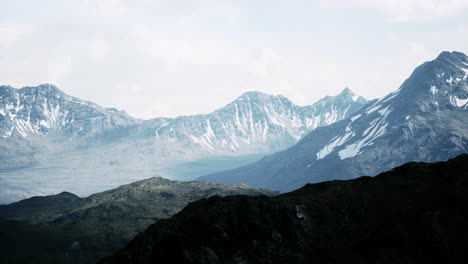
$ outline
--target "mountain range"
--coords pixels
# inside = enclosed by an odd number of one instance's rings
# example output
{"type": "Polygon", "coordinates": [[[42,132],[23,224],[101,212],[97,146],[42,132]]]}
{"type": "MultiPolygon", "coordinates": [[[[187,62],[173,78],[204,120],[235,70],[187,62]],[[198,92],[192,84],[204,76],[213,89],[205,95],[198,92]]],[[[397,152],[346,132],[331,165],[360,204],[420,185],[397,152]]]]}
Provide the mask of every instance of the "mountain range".
{"type": "Polygon", "coordinates": [[[210,114],[145,120],[139,120],[113,108],[107,108],[67,95],[53,85],[46,84],[41,86],[16,89],[6,86],[0,86],[0,169],[0,203],[12,202],[35,195],[46,195],[66,190],[83,196],[131,182],[159,175],[167,178],[189,180],[201,175],[220,170],[237,167],[257,160],[264,155],[292,146],[310,131],[348,117],[365,105],[367,101],[347,88],[335,97],[328,96],[309,106],[297,106],[283,96],[273,96],[258,92],[247,92],[226,106],[210,114]]]}
{"type": "Polygon", "coordinates": [[[273,197],[262,196],[252,197],[238,195],[226,197],[211,197],[190,204],[179,213],[168,219],[158,221],[132,240],[128,245],[111,256],[102,260],[101,264],[180,263],[204,264],[231,263],[442,263],[464,263],[468,243],[468,227],[466,223],[468,216],[468,179],[465,174],[468,169],[468,155],[464,154],[447,162],[433,163],[409,163],[374,177],[362,177],[352,180],[339,180],[307,185],[293,192],[273,197]]]}
{"type": "Polygon", "coordinates": [[[257,92],[247,92],[226,106],[210,114],[146,120],[139,120],[113,108],[106,108],[67,95],[51,84],[17,89],[3,86],[0,90],[0,203],[12,202],[37,193],[60,193],[56,195],[31,198],[0,207],[0,263],[92,263],[118,249],[123,248],[99,263],[407,263],[454,262],[464,254],[468,233],[465,223],[468,186],[466,177],[468,144],[468,56],[459,52],[443,52],[435,59],[418,66],[399,89],[377,100],[367,101],[346,89],[336,96],[324,98],[311,106],[297,106],[282,96],[273,96],[257,92]],[[153,175],[190,178],[254,161],[264,155],[262,159],[238,168],[209,174],[189,182],[176,182],[153,175]],[[291,192],[282,195],[269,189],[291,192]]]}
{"type": "Polygon", "coordinates": [[[241,183],[284,191],[290,191],[298,188],[307,183],[313,183],[335,179],[349,179],[364,175],[374,176],[381,172],[411,161],[433,162],[446,160],[459,154],[468,152],[468,56],[459,52],[443,52],[434,60],[424,63],[415,69],[409,78],[395,91],[367,105],[348,118],[325,127],[319,127],[302,138],[297,144],[286,150],[265,157],[257,162],[235,169],[216,173],[198,178],[202,180],[224,183],[241,183]]]}

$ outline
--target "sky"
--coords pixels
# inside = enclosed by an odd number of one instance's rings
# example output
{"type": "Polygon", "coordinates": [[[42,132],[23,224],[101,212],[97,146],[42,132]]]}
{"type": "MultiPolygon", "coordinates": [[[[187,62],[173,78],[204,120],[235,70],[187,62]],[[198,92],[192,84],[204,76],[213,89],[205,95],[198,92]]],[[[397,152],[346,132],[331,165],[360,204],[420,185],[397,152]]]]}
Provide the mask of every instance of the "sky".
{"type": "Polygon", "coordinates": [[[70,95],[108,107],[115,107],[141,119],[208,113],[224,106],[245,92],[254,90],[276,95],[284,95],[298,105],[308,105],[327,95],[335,95],[346,87],[369,99],[381,97],[398,88],[416,66],[435,57],[444,50],[468,52],[468,0],[290,0],[11,0],[0,0],[0,84],[17,88],[48,83],[54,84],[70,95]]]}

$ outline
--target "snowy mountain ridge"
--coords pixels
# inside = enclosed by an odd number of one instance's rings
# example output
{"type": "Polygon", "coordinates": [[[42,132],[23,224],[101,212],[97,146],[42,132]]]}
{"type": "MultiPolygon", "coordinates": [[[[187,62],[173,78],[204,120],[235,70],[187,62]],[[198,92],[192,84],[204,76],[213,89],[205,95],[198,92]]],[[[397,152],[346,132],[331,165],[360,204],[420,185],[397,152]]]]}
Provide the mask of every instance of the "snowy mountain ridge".
{"type": "Polygon", "coordinates": [[[206,115],[186,116],[165,120],[156,119],[144,123],[154,131],[155,142],[173,142],[188,141],[199,145],[208,151],[221,150],[236,152],[240,150],[246,150],[254,147],[253,151],[258,151],[258,145],[278,150],[293,144],[301,139],[304,134],[318,127],[331,124],[347,117],[366,104],[367,100],[354,94],[351,89],[347,88],[335,97],[328,96],[309,106],[297,106],[283,96],[273,96],[258,92],[247,92],[226,106],[212,113],[206,115]]]}
{"type": "Polygon", "coordinates": [[[0,202],[9,202],[37,195],[46,195],[66,190],[81,195],[87,195],[141,179],[157,176],[178,180],[190,180],[197,176],[221,170],[237,167],[257,160],[263,156],[292,146],[310,131],[350,116],[368,102],[347,89],[336,96],[328,96],[310,106],[297,106],[283,96],[273,96],[258,92],[247,92],[224,107],[209,114],[145,120],[139,120],[115,109],[102,107],[65,94],[53,85],[45,85],[16,89],[6,86],[0,86],[0,185],[0,202]]]}
{"type": "Polygon", "coordinates": [[[240,183],[286,191],[300,187],[304,184],[337,179],[348,179],[364,175],[373,175],[411,161],[437,162],[468,152],[468,56],[459,52],[443,52],[436,59],[424,63],[415,69],[409,78],[395,91],[382,98],[371,103],[344,120],[313,130],[294,146],[284,151],[268,156],[257,162],[234,170],[216,173],[200,178],[200,180],[214,181],[221,183],[240,183]]]}
{"type": "Polygon", "coordinates": [[[412,129],[414,124],[411,119],[433,111],[468,109],[468,59],[466,55],[456,52],[452,53],[444,52],[435,60],[424,64],[417,68],[408,81],[403,84],[401,88],[380,99],[373,104],[362,110],[366,116],[373,116],[369,126],[362,132],[360,139],[351,144],[344,144],[348,139],[350,140],[358,133],[353,131],[352,127],[354,122],[358,122],[362,115],[353,116],[351,121],[346,128],[346,134],[341,137],[342,141],[340,145],[345,145],[337,154],[342,159],[350,158],[362,153],[362,149],[373,144],[374,140],[385,134],[389,125],[393,124],[404,123],[408,123],[408,129],[403,134],[408,137],[415,136],[412,129]],[[416,82],[420,89],[417,94],[413,91],[412,87],[416,82]],[[408,104],[416,106],[409,110],[405,105],[408,104]],[[416,80],[420,76],[426,80],[422,81],[416,80]],[[401,115],[404,109],[407,115],[401,115]]]}
{"type": "Polygon", "coordinates": [[[283,148],[296,142],[306,133],[320,126],[327,125],[344,118],[364,105],[367,101],[363,98],[357,96],[348,89],[335,97],[326,97],[312,105],[303,107],[295,105],[283,96],[273,96],[258,92],[247,92],[228,105],[208,115],[185,116],[174,118],[157,118],[145,122],[129,116],[125,112],[110,108],[104,108],[92,103],[65,94],[54,85],[46,84],[35,87],[28,87],[17,89],[6,86],[0,86],[0,137],[7,138],[13,136],[25,138],[31,135],[41,135],[45,136],[51,131],[60,131],[64,133],[68,140],[75,140],[80,137],[91,136],[116,129],[127,128],[134,137],[151,137],[155,144],[165,144],[183,141],[189,144],[195,144],[207,151],[241,151],[251,145],[261,145],[265,147],[273,143],[280,143],[275,149],[283,148]]]}
{"type": "Polygon", "coordinates": [[[47,135],[50,130],[59,130],[65,133],[70,140],[78,136],[83,136],[120,126],[130,126],[139,123],[138,120],[129,116],[125,112],[112,109],[107,109],[90,102],[84,101],[68,95],[64,93],[55,86],[50,84],[45,84],[35,87],[25,87],[18,90],[8,86],[0,86],[0,136],[4,138],[15,136],[24,138],[32,134],[47,135]]]}

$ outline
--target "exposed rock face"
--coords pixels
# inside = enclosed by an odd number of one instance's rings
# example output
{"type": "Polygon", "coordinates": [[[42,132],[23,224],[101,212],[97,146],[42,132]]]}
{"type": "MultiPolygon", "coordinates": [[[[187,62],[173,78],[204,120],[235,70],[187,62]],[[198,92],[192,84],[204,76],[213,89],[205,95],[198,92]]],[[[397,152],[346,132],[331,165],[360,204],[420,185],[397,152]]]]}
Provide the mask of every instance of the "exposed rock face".
{"type": "Polygon", "coordinates": [[[195,177],[216,171],[237,167],[257,160],[264,155],[292,146],[311,130],[347,118],[368,102],[347,89],[335,96],[328,96],[310,106],[297,106],[283,96],[273,96],[258,92],[248,92],[221,109],[205,115],[184,116],[175,118],[159,118],[143,121],[128,116],[125,112],[103,107],[65,94],[53,85],[46,84],[41,86],[16,89],[6,86],[0,86],[0,171],[0,203],[9,203],[33,196],[50,194],[66,190],[81,196],[85,196],[131,182],[152,177],[156,175],[172,179],[191,180],[195,177]]]}
{"type": "Polygon", "coordinates": [[[363,107],[367,102],[364,98],[356,95],[347,87],[341,93],[334,97],[328,96],[309,106],[297,106],[283,96],[273,96],[258,92],[247,92],[228,105],[210,114],[175,118],[168,120],[159,126],[151,129],[155,131],[156,141],[165,142],[185,142],[203,147],[206,151],[223,152],[228,151],[262,153],[281,150],[296,143],[301,139],[304,134],[318,127],[328,125],[350,116],[355,112],[363,107]]]}
{"type": "Polygon", "coordinates": [[[290,191],[300,187],[304,184],[336,179],[349,179],[364,175],[374,176],[381,172],[411,161],[437,162],[468,152],[468,56],[458,52],[443,52],[435,60],[421,64],[398,90],[364,107],[349,118],[328,126],[318,128],[307,135],[297,144],[287,150],[268,156],[257,162],[237,169],[212,174],[198,179],[223,183],[241,183],[284,191],[290,191]]]}
{"type": "Polygon", "coordinates": [[[153,178],[146,180],[140,181],[82,199],[70,193],[61,193],[57,195],[42,197],[35,197],[8,205],[0,206],[0,232],[0,245],[4,245],[0,259],[0,263],[92,263],[122,247],[134,236],[159,219],[167,218],[178,212],[190,202],[216,195],[273,195],[278,193],[269,190],[257,189],[243,185],[225,185],[203,182],[176,182],[161,178],[153,178]],[[40,247],[33,243],[41,243],[40,247]]]}
{"type": "Polygon", "coordinates": [[[47,135],[51,132],[61,132],[67,140],[77,140],[88,135],[100,136],[112,134],[112,131],[127,128],[127,134],[138,137],[151,137],[156,142],[162,143],[173,142],[183,142],[197,145],[207,151],[224,150],[245,152],[247,148],[261,145],[265,148],[276,150],[295,143],[306,133],[318,127],[330,124],[348,117],[367,103],[364,98],[356,95],[347,87],[338,96],[328,96],[309,106],[297,106],[283,96],[274,96],[258,92],[247,92],[228,105],[212,113],[204,115],[184,116],[176,118],[157,118],[146,121],[137,120],[113,108],[104,108],[92,103],[65,94],[54,85],[46,84],[35,87],[28,87],[17,89],[7,86],[0,86],[0,136],[4,138],[16,137],[25,138],[35,135],[47,135]],[[267,143],[277,143],[273,147],[267,143]]]}
{"type": "Polygon", "coordinates": [[[260,196],[256,197],[239,196],[221,197],[216,196],[191,203],[183,210],[169,219],[160,221],[151,226],[120,251],[100,262],[104,264],[124,263],[128,264],[153,263],[436,263],[454,263],[464,259],[468,245],[468,178],[466,172],[468,168],[468,155],[464,154],[447,162],[433,163],[409,163],[374,177],[361,177],[353,180],[324,182],[316,184],[309,184],[296,191],[275,197],[260,196]]]}
{"type": "Polygon", "coordinates": [[[119,111],[113,108],[105,108],[90,102],[84,101],[66,94],[53,85],[47,84],[34,87],[25,87],[18,90],[8,86],[0,86],[0,136],[4,138],[15,137],[25,138],[34,134],[45,135],[52,131],[60,131],[65,135],[67,139],[72,139],[92,134],[101,134],[108,130],[114,129],[117,127],[127,127],[138,123],[137,120],[129,116],[124,111],[119,111]]]}

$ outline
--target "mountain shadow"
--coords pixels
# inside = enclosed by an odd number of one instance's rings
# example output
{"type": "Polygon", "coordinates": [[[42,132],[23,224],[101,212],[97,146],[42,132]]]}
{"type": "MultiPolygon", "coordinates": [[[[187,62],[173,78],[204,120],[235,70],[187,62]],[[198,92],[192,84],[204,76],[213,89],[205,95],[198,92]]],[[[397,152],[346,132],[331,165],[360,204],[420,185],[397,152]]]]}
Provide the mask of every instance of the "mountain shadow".
{"type": "Polygon", "coordinates": [[[273,197],[261,196],[255,197],[241,196],[220,197],[216,196],[191,203],[183,210],[171,218],[157,222],[135,238],[125,248],[98,263],[105,264],[130,263],[275,263],[461,263],[465,259],[468,246],[468,154],[463,154],[446,162],[432,163],[418,163],[412,162],[373,177],[366,176],[351,180],[339,180],[307,185],[293,192],[273,197]]]}

